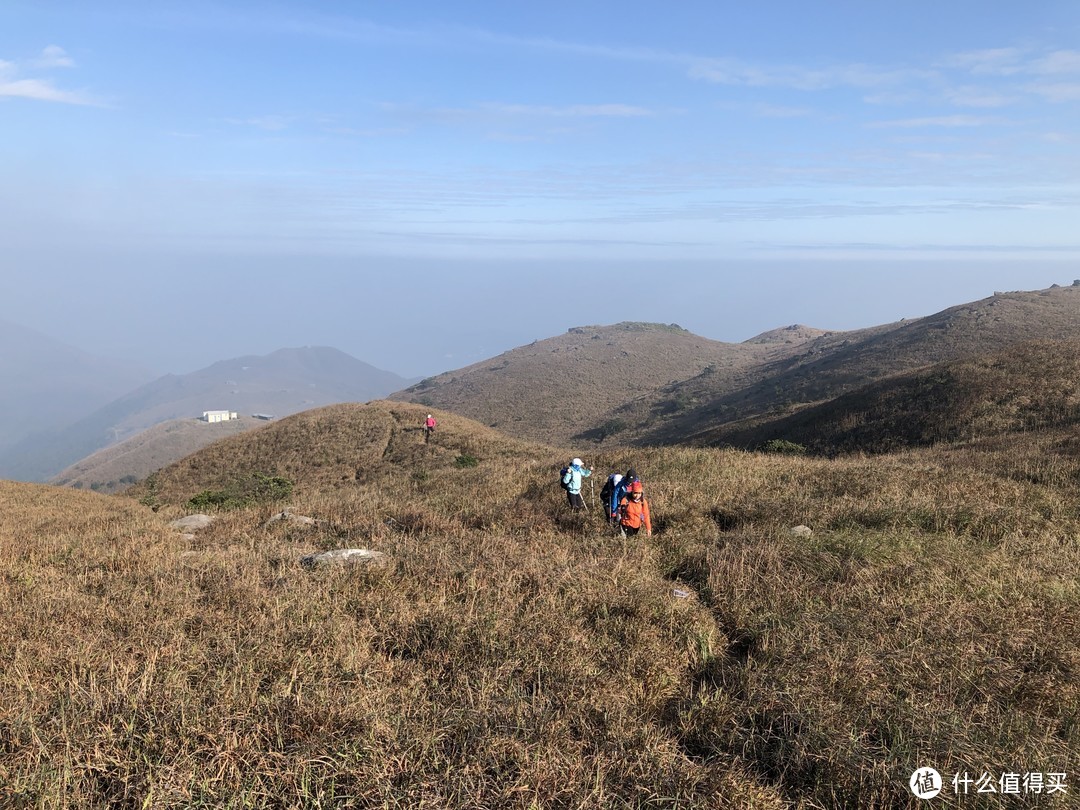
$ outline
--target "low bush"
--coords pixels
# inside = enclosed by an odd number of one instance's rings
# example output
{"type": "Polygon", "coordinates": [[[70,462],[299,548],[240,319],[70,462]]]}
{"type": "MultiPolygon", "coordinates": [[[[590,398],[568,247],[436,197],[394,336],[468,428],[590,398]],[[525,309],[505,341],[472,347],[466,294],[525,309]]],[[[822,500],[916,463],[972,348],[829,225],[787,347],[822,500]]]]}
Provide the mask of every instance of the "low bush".
{"type": "Polygon", "coordinates": [[[283,477],[254,473],[247,477],[238,479],[222,490],[204,490],[187,500],[187,506],[194,509],[202,509],[213,508],[223,510],[235,509],[257,503],[272,502],[286,499],[293,491],[293,482],[283,477]]]}

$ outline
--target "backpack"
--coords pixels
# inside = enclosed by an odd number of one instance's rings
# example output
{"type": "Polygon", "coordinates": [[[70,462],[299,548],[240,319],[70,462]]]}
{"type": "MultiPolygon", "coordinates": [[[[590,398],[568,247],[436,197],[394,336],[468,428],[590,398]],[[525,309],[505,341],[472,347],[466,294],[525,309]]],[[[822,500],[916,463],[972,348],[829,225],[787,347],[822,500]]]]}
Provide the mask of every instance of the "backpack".
{"type": "Polygon", "coordinates": [[[614,488],[612,492],[612,513],[616,512],[621,500],[625,495],[631,484],[641,480],[634,469],[630,468],[614,488]]]}
{"type": "Polygon", "coordinates": [[[565,467],[560,470],[559,476],[560,475],[559,479],[560,487],[564,490],[568,491],[569,489],[570,482],[566,480],[567,475],[569,471],[569,467],[565,467]]]}
{"type": "Polygon", "coordinates": [[[599,494],[600,500],[605,504],[609,503],[615,487],[614,480],[614,474],[610,474],[607,479],[599,494]]]}

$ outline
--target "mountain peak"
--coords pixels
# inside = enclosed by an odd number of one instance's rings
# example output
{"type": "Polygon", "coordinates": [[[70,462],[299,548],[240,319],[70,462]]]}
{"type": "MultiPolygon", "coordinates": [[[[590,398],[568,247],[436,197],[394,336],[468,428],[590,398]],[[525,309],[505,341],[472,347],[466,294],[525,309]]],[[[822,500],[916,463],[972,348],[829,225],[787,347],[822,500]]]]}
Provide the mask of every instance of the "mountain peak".
{"type": "Polygon", "coordinates": [[[832,334],[832,332],[799,324],[793,324],[764,332],[743,342],[748,344],[761,345],[785,344],[805,342],[825,335],[832,334]]]}

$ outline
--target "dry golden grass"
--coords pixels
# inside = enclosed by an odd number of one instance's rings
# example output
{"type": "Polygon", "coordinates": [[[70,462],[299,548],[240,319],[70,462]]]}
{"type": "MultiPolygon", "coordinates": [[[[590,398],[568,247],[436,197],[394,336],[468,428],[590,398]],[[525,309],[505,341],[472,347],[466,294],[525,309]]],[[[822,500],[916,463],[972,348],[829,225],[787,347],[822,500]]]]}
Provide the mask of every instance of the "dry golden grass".
{"type": "MultiPolygon", "coordinates": [[[[656,517],[655,536],[623,540],[605,531],[598,513],[570,515],[554,477],[567,453],[518,443],[446,413],[430,446],[422,443],[418,406],[382,403],[311,411],[209,448],[161,473],[138,493],[157,513],[134,500],[2,482],[0,496],[9,517],[0,531],[0,787],[1,805],[33,807],[710,808],[916,807],[906,781],[917,765],[942,771],[1035,771],[1080,774],[1080,564],[1077,480],[1068,458],[1044,442],[988,447],[829,461],[700,449],[650,449],[589,459],[598,475],[634,465],[644,477],[656,517]],[[190,496],[255,471],[295,481],[288,505],[329,525],[262,524],[281,501],[229,511],[191,541],[164,526],[190,496]],[[315,549],[361,546],[385,552],[386,566],[307,572],[297,560],[315,549]],[[788,533],[796,523],[815,528],[809,539],[788,533]]],[[[1077,806],[1079,786],[1062,797],[1042,796],[1046,807],[1077,806]]]]}
{"type": "Polygon", "coordinates": [[[66,468],[49,482],[57,485],[111,494],[124,490],[134,482],[145,478],[153,472],[228,436],[266,426],[266,422],[247,415],[240,415],[237,419],[216,423],[207,423],[195,418],[175,419],[155,425],[122,442],[97,451],[66,468]]]}

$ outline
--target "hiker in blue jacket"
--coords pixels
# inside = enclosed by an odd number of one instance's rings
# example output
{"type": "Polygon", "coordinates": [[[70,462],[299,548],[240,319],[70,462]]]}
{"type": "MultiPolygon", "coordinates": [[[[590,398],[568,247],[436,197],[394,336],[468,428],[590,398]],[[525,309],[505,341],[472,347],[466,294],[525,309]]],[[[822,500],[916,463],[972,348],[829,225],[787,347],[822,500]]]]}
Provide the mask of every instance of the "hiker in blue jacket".
{"type": "Polygon", "coordinates": [[[609,475],[599,494],[599,498],[602,510],[609,523],[613,523],[616,520],[613,516],[613,509],[617,508],[617,501],[613,505],[613,500],[616,488],[619,484],[623,477],[621,473],[614,473],[609,475]]]}
{"type": "Polygon", "coordinates": [[[574,510],[585,509],[585,504],[581,495],[582,481],[591,475],[592,469],[584,468],[581,458],[574,458],[561,479],[566,488],[569,505],[574,510]]]}
{"type": "Polygon", "coordinates": [[[635,470],[631,467],[616,483],[612,491],[608,510],[610,519],[615,520],[618,516],[619,508],[622,498],[626,496],[630,486],[635,482],[640,480],[635,470]]]}

